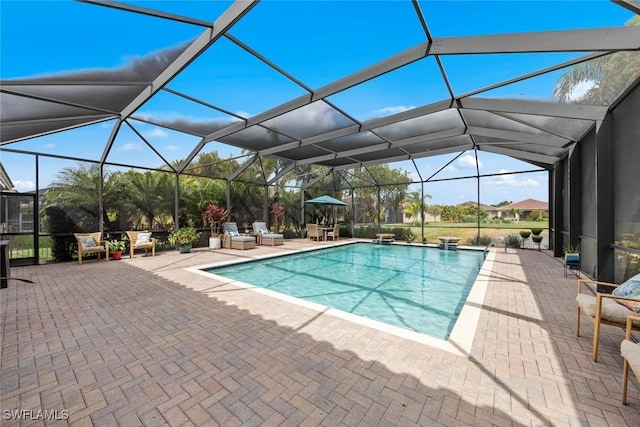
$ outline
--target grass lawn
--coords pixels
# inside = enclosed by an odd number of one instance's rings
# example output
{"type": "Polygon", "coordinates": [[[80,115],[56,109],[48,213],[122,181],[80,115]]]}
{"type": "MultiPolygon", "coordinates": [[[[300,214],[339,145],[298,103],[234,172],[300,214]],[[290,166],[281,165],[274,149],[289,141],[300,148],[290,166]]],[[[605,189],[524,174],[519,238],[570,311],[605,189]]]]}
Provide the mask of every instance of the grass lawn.
{"type": "MultiPolygon", "coordinates": [[[[460,237],[462,243],[466,243],[470,240],[476,238],[478,234],[477,223],[458,223],[439,222],[433,223],[425,224],[424,235],[427,239],[428,243],[438,243],[438,237],[443,236],[460,237]]],[[[538,221],[522,221],[517,223],[501,223],[497,224],[485,223],[480,223],[480,236],[486,235],[492,238],[499,236],[506,236],[512,234],[519,234],[519,231],[530,230],[533,228],[543,228],[543,235],[548,235],[548,222],[538,221]]],[[[420,239],[422,235],[421,227],[411,227],[412,232],[420,239]]]]}

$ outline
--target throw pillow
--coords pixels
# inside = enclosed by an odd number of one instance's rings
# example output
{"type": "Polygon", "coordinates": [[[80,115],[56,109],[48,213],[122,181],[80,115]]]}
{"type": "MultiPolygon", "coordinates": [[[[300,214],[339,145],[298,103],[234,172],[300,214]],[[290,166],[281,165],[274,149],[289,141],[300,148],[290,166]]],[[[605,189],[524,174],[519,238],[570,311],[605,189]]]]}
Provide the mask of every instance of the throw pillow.
{"type": "Polygon", "coordinates": [[[260,233],[263,234],[269,234],[269,231],[265,228],[261,229],[260,228],[260,233]]]}
{"type": "Polygon", "coordinates": [[[239,232],[235,231],[230,231],[229,233],[232,237],[239,236],[239,232]]]}
{"type": "Polygon", "coordinates": [[[149,232],[147,233],[139,233],[136,240],[136,245],[139,244],[141,244],[150,243],[151,239],[151,234],[153,234],[149,232]]]}
{"type": "Polygon", "coordinates": [[[638,301],[620,300],[616,300],[616,301],[630,309],[636,312],[640,312],[640,273],[630,278],[622,284],[613,290],[612,294],[616,296],[620,296],[636,298],[638,299],[638,301]]]}
{"type": "Polygon", "coordinates": [[[81,242],[83,248],[89,248],[98,246],[97,244],[91,236],[80,236],[80,244],[81,242]]]}

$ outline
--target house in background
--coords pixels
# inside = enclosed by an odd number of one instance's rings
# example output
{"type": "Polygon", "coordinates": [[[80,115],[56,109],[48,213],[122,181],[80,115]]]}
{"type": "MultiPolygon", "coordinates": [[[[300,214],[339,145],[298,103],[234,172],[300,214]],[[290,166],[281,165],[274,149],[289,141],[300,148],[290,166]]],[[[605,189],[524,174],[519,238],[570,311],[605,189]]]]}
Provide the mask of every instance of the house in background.
{"type": "Polygon", "coordinates": [[[549,203],[533,199],[527,199],[522,201],[517,202],[497,208],[493,208],[498,212],[497,218],[512,218],[516,221],[523,220],[534,220],[540,218],[548,218],[549,214],[549,203]]]}
{"type": "MultiPolygon", "coordinates": [[[[481,209],[487,212],[488,216],[490,219],[498,217],[498,210],[499,208],[493,206],[480,203],[479,205],[480,209],[481,209]]],[[[457,206],[461,207],[466,206],[475,206],[479,203],[472,201],[468,201],[458,204],[457,206]]]]}

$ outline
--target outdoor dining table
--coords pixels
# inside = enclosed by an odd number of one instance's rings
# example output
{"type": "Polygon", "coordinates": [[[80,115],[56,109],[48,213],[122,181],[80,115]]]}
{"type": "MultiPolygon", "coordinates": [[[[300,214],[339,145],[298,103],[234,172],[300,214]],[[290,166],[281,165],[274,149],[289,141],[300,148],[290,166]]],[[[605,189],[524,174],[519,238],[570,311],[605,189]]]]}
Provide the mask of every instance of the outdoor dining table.
{"type": "Polygon", "coordinates": [[[323,241],[327,241],[327,234],[328,232],[333,230],[333,227],[323,227],[321,226],[317,228],[321,231],[322,231],[323,237],[323,241]]]}

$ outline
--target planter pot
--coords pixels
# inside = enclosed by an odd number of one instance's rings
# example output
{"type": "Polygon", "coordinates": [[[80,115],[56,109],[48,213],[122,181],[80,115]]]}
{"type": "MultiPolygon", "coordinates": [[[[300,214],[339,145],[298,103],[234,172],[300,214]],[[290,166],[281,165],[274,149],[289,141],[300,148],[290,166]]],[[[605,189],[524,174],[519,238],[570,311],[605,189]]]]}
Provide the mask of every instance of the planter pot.
{"type": "Polygon", "coordinates": [[[111,258],[114,260],[120,260],[121,258],[122,252],[118,251],[120,252],[115,252],[111,254],[111,258]]]}
{"type": "Polygon", "coordinates": [[[567,270],[577,270],[578,274],[578,278],[579,277],[580,267],[581,267],[580,262],[580,254],[578,253],[565,253],[565,278],[567,274],[567,270]]]}
{"type": "Polygon", "coordinates": [[[210,237],[209,240],[209,248],[214,249],[220,249],[221,247],[221,238],[217,237],[210,237]]]}
{"type": "Polygon", "coordinates": [[[179,252],[182,253],[190,253],[190,252],[192,248],[192,244],[184,244],[179,246],[179,252]]]}

